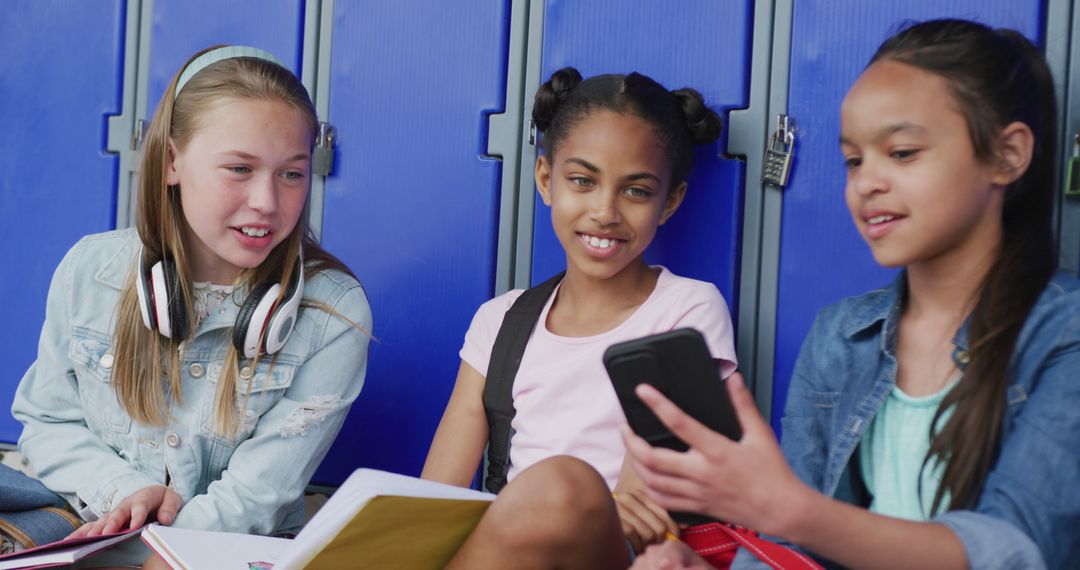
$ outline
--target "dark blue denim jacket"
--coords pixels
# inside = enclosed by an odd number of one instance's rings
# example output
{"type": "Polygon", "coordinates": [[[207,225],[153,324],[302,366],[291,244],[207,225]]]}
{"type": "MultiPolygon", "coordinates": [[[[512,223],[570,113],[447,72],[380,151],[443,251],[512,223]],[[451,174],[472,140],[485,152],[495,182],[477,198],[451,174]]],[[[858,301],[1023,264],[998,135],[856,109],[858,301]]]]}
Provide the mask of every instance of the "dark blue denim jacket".
{"type": "MultiPolygon", "coordinates": [[[[932,519],[950,528],[963,542],[971,568],[1080,568],[1080,281],[1060,271],[1048,284],[1024,324],[1011,360],[1000,454],[985,483],[984,490],[974,510],[950,511],[932,519]]],[[[840,301],[822,310],[803,344],[793,375],[782,422],[784,454],[798,476],[815,489],[836,499],[865,506],[854,452],[895,383],[897,364],[895,356],[896,336],[906,280],[902,273],[890,287],[840,301]]],[[[954,336],[954,359],[962,370],[966,361],[967,325],[954,336]]],[[[740,555],[739,565],[750,560],[740,555]]]]}

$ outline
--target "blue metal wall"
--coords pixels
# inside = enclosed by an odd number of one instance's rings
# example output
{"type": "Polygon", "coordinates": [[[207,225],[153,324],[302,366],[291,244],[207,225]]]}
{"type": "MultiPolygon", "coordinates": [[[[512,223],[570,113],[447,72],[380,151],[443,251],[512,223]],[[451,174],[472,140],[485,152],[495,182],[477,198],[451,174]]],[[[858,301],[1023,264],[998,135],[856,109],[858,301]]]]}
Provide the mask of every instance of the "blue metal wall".
{"type": "Polygon", "coordinates": [[[395,2],[358,3],[339,1],[335,5],[329,119],[338,130],[337,164],[325,187],[323,244],[353,269],[366,288],[373,310],[376,341],[372,343],[366,385],[330,455],[316,476],[316,482],[339,482],[359,465],[418,475],[457,374],[459,350],[474,311],[493,294],[501,163],[481,156],[486,148],[487,115],[504,107],[509,25],[509,0],[439,2],[404,0],[395,2]]]}
{"type": "Polygon", "coordinates": [[[151,26],[149,75],[147,91],[147,122],[151,118],[164,90],[178,69],[197,51],[215,44],[249,45],[270,51],[287,67],[300,75],[303,42],[304,0],[278,0],[271,2],[256,0],[154,0],[151,26]]]}
{"type": "MultiPolygon", "coordinates": [[[[711,107],[722,112],[747,106],[753,4],[751,0],[728,1],[698,0],[678,3],[612,0],[586,2],[547,0],[544,24],[542,72],[544,82],[556,69],[574,65],[586,77],[597,74],[639,72],[649,75],[670,89],[690,86],[700,90],[711,107]]],[[[726,298],[733,314],[737,304],[735,287],[739,258],[745,165],[740,161],[722,158],[723,142],[698,149],[684,202],[670,222],[660,229],[646,256],[649,262],[665,265],[675,273],[715,283],[726,298]]],[[[537,283],[565,268],[565,255],[551,227],[550,209],[536,197],[532,282],[537,283]]]]}
{"type": "Polygon", "coordinates": [[[844,96],[880,43],[905,21],[946,17],[960,17],[978,20],[990,25],[1016,28],[1035,40],[1042,37],[1043,4],[1036,2],[1018,2],[1014,0],[912,0],[886,3],[855,0],[801,0],[794,3],[788,110],[798,124],[797,162],[784,197],[777,316],[773,408],[773,423],[777,430],[798,351],[817,311],[827,303],[889,284],[893,274],[877,265],[854,227],[844,200],[845,170],[839,148],[839,107],[844,96]]]}
{"type": "MultiPolygon", "coordinates": [[[[123,77],[125,4],[122,0],[101,0],[73,3],[63,0],[20,0],[3,4],[0,19],[4,31],[0,36],[0,150],[0,256],[6,263],[0,274],[0,323],[0,344],[5,364],[0,371],[0,409],[9,410],[17,384],[35,358],[48,288],[54,271],[66,251],[83,235],[114,228],[118,159],[105,153],[107,116],[120,113],[123,77]]],[[[22,427],[6,412],[0,414],[0,442],[15,442],[22,427]]]]}

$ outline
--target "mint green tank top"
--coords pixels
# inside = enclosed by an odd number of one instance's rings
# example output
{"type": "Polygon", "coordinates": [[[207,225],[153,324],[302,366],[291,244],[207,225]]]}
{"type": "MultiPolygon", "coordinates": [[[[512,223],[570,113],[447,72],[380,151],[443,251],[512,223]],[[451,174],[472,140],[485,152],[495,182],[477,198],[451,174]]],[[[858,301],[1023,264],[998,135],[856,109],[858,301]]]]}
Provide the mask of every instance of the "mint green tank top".
{"type": "MultiPolygon", "coordinates": [[[[933,460],[922,470],[923,461],[929,448],[929,438],[931,422],[942,400],[956,382],[957,377],[938,393],[918,398],[909,396],[895,385],[859,445],[861,474],[872,498],[869,509],[879,514],[917,521],[928,521],[935,494],[939,486],[944,467],[933,460]],[[919,487],[920,478],[922,483],[921,494],[919,487]]],[[[938,425],[944,425],[951,413],[951,409],[944,413],[938,425]]],[[[949,504],[947,495],[942,505],[949,504]]]]}

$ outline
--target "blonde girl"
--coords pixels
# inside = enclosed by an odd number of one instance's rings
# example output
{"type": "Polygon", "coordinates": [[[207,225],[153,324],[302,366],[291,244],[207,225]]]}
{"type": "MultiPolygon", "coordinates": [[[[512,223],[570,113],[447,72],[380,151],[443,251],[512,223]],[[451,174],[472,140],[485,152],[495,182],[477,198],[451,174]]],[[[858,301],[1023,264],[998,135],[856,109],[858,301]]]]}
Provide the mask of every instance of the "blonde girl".
{"type": "Polygon", "coordinates": [[[137,228],[87,236],[73,247],[54,273],[37,359],[20,382],[12,412],[25,425],[19,444],[39,478],[88,522],[77,534],[95,535],[135,527],[149,521],[191,528],[271,535],[295,532],[303,521],[303,490],[331,444],[363,382],[371,315],[362,287],[343,264],[318,246],[308,231],[304,209],[309,189],[316,116],[308,94],[297,78],[262,49],[229,46],[205,50],[188,61],[176,74],[158,105],[144,146],[137,199],[137,228]]]}

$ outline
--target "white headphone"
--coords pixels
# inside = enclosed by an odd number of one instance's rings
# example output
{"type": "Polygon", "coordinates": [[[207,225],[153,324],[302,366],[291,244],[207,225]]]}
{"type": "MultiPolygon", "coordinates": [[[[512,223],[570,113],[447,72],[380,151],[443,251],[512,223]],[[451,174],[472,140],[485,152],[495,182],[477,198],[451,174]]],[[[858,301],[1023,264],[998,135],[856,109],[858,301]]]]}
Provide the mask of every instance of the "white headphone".
{"type": "MultiPolygon", "coordinates": [[[[240,308],[233,329],[232,341],[237,350],[247,358],[253,358],[260,353],[273,354],[281,350],[294,329],[304,286],[304,269],[303,256],[299,255],[286,288],[275,282],[264,282],[254,287],[240,308]],[[283,287],[286,292],[279,304],[278,297],[283,287]]],[[[186,338],[190,334],[186,308],[180,293],[179,276],[172,259],[166,258],[150,265],[145,249],[140,254],[136,286],[140,310],[144,324],[168,338],[186,338]]]]}

